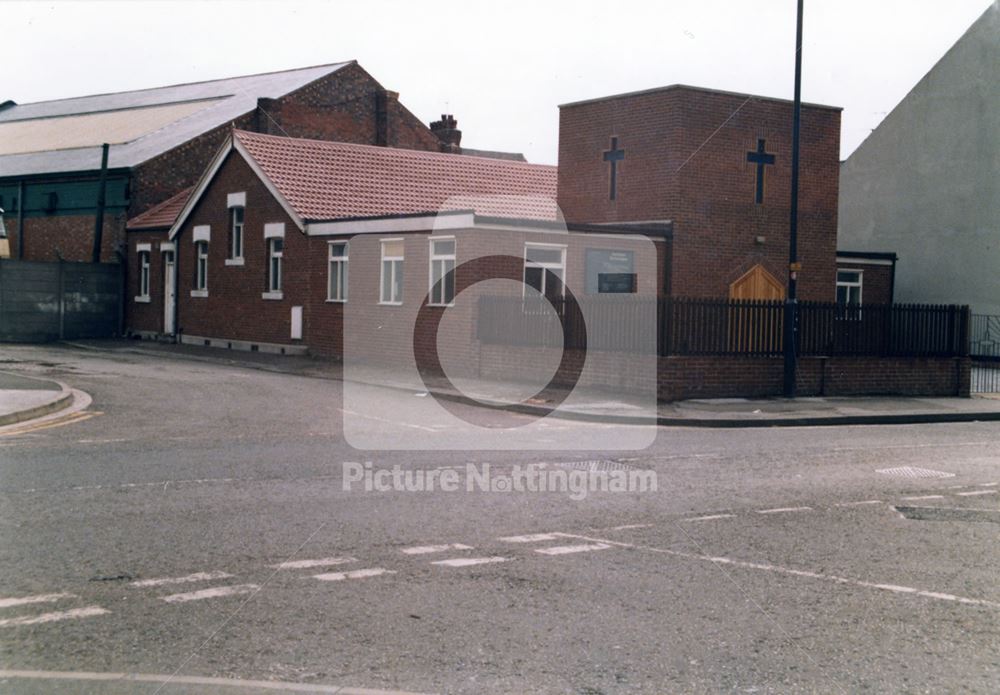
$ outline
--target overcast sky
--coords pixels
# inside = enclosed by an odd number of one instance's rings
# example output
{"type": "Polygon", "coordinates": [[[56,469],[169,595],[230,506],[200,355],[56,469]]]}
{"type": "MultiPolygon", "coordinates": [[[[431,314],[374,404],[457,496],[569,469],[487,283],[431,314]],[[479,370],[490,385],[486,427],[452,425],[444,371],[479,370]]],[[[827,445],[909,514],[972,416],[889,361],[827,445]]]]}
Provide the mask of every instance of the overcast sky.
{"type": "MultiPolygon", "coordinates": [[[[445,112],[456,114],[466,146],[524,152],[532,162],[557,163],[558,103],[678,83],[791,99],[796,0],[526,1],[433,1],[223,2],[168,1],[78,2],[4,2],[0,98],[24,102],[157,86],[355,59],[425,122],[445,112]]],[[[846,158],[994,0],[805,0],[803,100],[844,107],[841,155],[846,158]]]]}

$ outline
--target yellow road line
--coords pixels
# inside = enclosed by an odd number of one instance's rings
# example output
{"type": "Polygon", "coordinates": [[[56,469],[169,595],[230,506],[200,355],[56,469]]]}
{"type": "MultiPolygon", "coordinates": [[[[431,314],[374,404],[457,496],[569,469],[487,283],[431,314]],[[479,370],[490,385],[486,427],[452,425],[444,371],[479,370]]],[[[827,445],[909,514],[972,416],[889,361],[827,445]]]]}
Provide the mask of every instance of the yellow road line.
{"type": "Polygon", "coordinates": [[[63,417],[58,419],[46,422],[26,425],[22,427],[5,432],[0,433],[0,437],[11,436],[35,432],[47,429],[58,427],[84,421],[103,414],[103,411],[81,411],[63,417]]]}

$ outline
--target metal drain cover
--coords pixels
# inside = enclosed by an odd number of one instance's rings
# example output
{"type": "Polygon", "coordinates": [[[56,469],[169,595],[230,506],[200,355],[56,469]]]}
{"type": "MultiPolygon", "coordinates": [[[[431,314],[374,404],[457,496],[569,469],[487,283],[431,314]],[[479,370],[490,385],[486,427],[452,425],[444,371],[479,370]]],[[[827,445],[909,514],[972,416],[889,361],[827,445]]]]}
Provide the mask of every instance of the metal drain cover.
{"type": "Polygon", "coordinates": [[[560,467],[595,472],[628,471],[637,469],[637,467],[619,459],[615,460],[595,460],[564,462],[560,462],[553,464],[560,467]]]}
{"type": "Polygon", "coordinates": [[[917,467],[903,466],[876,470],[877,473],[902,478],[949,478],[956,477],[954,473],[917,467]]]}

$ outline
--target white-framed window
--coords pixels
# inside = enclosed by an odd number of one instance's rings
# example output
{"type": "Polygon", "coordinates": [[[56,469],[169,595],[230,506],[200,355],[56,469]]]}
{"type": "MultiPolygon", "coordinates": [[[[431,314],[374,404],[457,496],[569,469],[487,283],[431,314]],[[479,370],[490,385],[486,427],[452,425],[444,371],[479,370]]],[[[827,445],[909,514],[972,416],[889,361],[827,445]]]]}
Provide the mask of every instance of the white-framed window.
{"type": "Polygon", "coordinates": [[[429,241],[430,245],[429,254],[429,305],[448,306],[453,305],[455,294],[456,241],[454,237],[436,238],[431,237],[429,241]]]}
{"type": "Polygon", "coordinates": [[[208,252],[208,241],[197,241],[195,244],[195,267],[194,290],[198,292],[207,292],[208,252]]]}
{"type": "Polygon", "coordinates": [[[346,302],[348,297],[348,267],[349,255],[348,242],[328,242],[328,287],[327,302],[346,302]]]}
{"type": "Polygon", "coordinates": [[[837,270],[836,300],[838,304],[858,306],[862,305],[863,272],[860,270],[837,270]]]}
{"type": "Polygon", "coordinates": [[[138,296],[134,299],[139,302],[148,302],[150,298],[150,262],[151,250],[141,250],[138,252],[139,272],[139,277],[138,296]]]}
{"type": "Polygon", "coordinates": [[[562,298],[565,293],[566,247],[561,245],[543,244],[529,244],[525,244],[524,278],[525,292],[529,286],[533,288],[546,298],[562,298]]]}
{"type": "Polygon", "coordinates": [[[837,270],[836,300],[844,309],[841,318],[851,320],[860,320],[861,314],[863,279],[863,271],[854,269],[844,270],[837,270]]]}
{"type": "Polygon", "coordinates": [[[380,304],[398,305],[402,303],[403,295],[403,273],[404,251],[404,239],[387,239],[381,241],[381,266],[380,289],[380,304]]]}
{"type": "Polygon", "coordinates": [[[228,260],[232,261],[243,262],[243,256],[244,224],[245,211],[245,207],[241,206],[232,206],[230,210],[229,255],[228,260]]]}
{"type": "Polygon", "coordinates": [[[267,291],[271,293],[282,292],[282,270],[283,248],[284,241],[283,237],[273,237],[267,239],[268,251],[268,274],[267,291]]]}

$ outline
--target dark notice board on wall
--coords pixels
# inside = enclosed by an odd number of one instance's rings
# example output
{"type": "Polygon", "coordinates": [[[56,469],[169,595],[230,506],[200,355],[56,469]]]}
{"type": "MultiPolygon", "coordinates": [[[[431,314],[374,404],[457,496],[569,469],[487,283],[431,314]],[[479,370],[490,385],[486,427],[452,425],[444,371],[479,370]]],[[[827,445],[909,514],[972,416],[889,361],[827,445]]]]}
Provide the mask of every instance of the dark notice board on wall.
{"type": "Polygon", "coordinates": [[[597,249],[588,249],[586,253],[586,284],[585,288],[587,294],[621,293],[634,293],[636,289],[636,277],[634,269],[634,252],[623,250],[597,249]]]}

